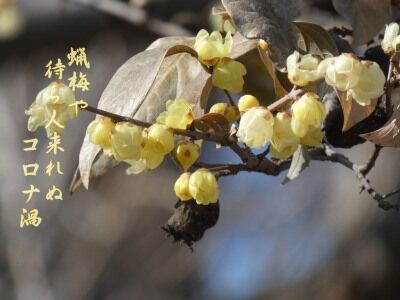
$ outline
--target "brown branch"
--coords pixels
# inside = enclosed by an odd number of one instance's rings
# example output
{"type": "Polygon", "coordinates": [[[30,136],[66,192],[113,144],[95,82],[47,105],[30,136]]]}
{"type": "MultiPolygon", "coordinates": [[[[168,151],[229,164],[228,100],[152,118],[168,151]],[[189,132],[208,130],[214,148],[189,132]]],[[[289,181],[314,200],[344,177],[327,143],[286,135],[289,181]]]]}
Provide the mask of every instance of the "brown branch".
{"type": "Polygon", "coordinates": [[[359,171],[365,176],[370,172],[375,165],[376,161],[379,156],[380,152],[381,151],[383,147],[378,145],[373,145],[375,146],[374,150],[366,162],[366,163],[363,164],[359,166],[359,171]]]}
{"type": "Polygon", "coordinates": [[[61,0],[63,1],[77,4],[93,8],[104,13],[108,14],[141,27],[145,28],[150,31],[161,36],[189,36],[193,34],[191,32],[173,23],[167,22],[160,20],[150,18],[145,10],[123,2],[111,0],[61,0]]]}
{"type": "MultiPolygon", "coordinates": [[[[217,135],[212,133],[206,133],[195,131],[189,130],[173,129],[175,134],[188,137],[194,140],[204,140],[218,143],[222,145],[226,146],[227,142],[226,141],[226,137],[217,135]]],[[[85,109],[84,110],[113,119],[114,121],[123,122],[129,122],[138,126],[146,128],[151,127],[152,123],[142,121],[128,117],[119,115],[99,109],[91,106],[86,107],[81,109],[85,109]]]]}
{"type": "MultiPolygon", "coordinates": [[[[377,201],[379,207],[385,210],[395,209],[396,210],[400,210],[400,204],[393,204],[385,200],[388,196],[382,195],[375,190],[362,172],[360,172],[360,166],[352,162],[344,155],[336,152],[328,146],[319,149],[324,149],[325,154],[315,155],[311,155],[313,161],[314,160],[327,161],[336,162],[340,164],[353,171],[358,179],[363,190],[367,191],[373,199],[377,201]]],[[[389,196],[394,194],[390,193],[389,196]]]]}

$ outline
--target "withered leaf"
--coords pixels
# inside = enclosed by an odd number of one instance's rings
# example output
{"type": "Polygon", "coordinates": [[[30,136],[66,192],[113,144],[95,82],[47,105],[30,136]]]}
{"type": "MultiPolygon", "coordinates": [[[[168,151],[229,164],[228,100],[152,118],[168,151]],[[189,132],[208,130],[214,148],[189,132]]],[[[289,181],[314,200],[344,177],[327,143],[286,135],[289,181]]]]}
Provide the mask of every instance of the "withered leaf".
{"type": "Polygon", "coordinates": [[[355,125],[365,119],[373,113],[375,109],[377,103],[377,99],[371,101],[371,105],[362,106],[353,100],[347,100],[347,92],[343,92],[337,91],[338,96],[342,107],[344,117],[344,121],[342,131],[347,131],[355,125]]]}
{"type": "Polygon", "coordinates": [[[400,148],[400,105],[398,105],[392,115],[392,116],[385,125],[381,128],[375,131],[359,135],[369,141],[373,142],[373,143],[381,146],[388,147],[400,148]]]}
{"type": "Polygon", "coordinates": [[[222,136],[228,133],[230,129],[230,124],[228,120],[222,115],[217,113],[208,113],[204,115],[201,118],[194,120],[193,125],[196,130],[203,132],[214,132],[217,134],[222,136]]]}
{"type": "Polygon", "coordinates": [[[329,34],[324,28],[319,25],[311,23],[297,21],[293,23],[298,29],[302,35],[306,46],[306,50],[308,53],[313,43],[318,48],[321,53],[329,52],[334,56],[340,55],[335,43],[329,34]]]}
{"type": "Polygon", "coordinates": [[[222,0],[223,5],[231,17],[237,28],[240,33],[247,38],[252,39],[263,39],[270,44],[272,60],[280,67],[285,67],[286,57],[296,49],[297,42],[297,38],[291,22],[298,13],[298,1],[288,0],[222,0]]]}

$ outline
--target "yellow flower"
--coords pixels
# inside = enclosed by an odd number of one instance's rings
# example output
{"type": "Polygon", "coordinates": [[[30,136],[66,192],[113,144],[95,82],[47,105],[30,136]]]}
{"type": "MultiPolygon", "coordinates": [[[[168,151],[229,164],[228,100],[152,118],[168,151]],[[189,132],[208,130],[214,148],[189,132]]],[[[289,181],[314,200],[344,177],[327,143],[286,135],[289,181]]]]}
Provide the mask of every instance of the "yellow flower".
{"type": "Polygon", "coordinates": [[[240,113],[242,114],[251,108],[260,106],[260,104],[258,100],[255,96],[251,95],[244,95],[239,99],[238,104],[238,108],[240,113]]]}
{"type": "Polygon", "coordinates": [[[399,34],[399,26],[397,23],[393,22],[386,26],[384,37],[381,43],[381,46],[383,50],[386,54],[391,55],[395,53],[397,49],[398,45],[400,45],[399,34]]]}
{"type": "Polygon", "coordinates": [[[210,108],[209,113],[215,113],[219,114],[224,115],[226,110],[229,104],[220,102],[215,104],[210,108]]]}
{"type": "Polygon", "coordinates": [[[28,124],[28,130],[32,132],[36,131],[40,127],[45,127],[48,123],[50,124],[46,129],[47,135],[48,137],[52,136],[55,131],[62,136],[66,123],[76,117],[76,115],[74,107],[69,105],[75,102],[75,96],[72,90],[62,82],[54,82],[39,92],[35,100],[26,112],[29,117],[28,124]],[[55,121],[51,121],[53,116],[55,121]]]}
{"type": "Polygon", "coordinates": [[[324,132],[322,131],[318,128],[313,127],[309,127],[305,136],[300,139],[300,143],[304,145],[312,147],[316,147],[320,145],[321,144],[324,137],[324,132]]]}
{"type": "Polygon", "coordinates": [[[159,115],[157,119],[157,122],[165,125],[171,128],[182,129],[186,129],[193,121],[193,114],[191,106],[189,102],[185,100],[181,99],[174,100],[167,100],[166,105],[167,110],[159,115]]]}
{"type": "Polygon", "coordinates": [[[141,145],[142,141],[142,130],[137,126],[131,123],[126,122],[122,122],[116,124],[115,128],[111,136],[111,141],[112,153],[114,157],[117,161],[132,160],[136,160],[140,158],[142,147],[141,145]]]}
{"type": "Polygon", "coordinates": [[[273,131],[273,135],[271,139],[271,143],[273,147],[277,152],[282,151],[288,148],[288,147],[292,147],[296,148],[299,143],[299,139],[292,130],[291,125],[291,117],[288,113],[284,112],[278,112],[274,120],[273,131]]]}
{"type": "Polygon", "coordinates": [[[273,128],[274,120],[273,116],[269,110],[263,107],[254,107],[245,112],[242,117],[240,122],[238,131],[237,135],[240,141],[244,143],[248,146],[254,148],[258,148],[263,146],[272,138],[273,132],[273,128]]]}
{"type": "Polygon", "coordinates": [[[286,159],[292,156],[296,151],[298,147],[298,144],[294,144],[286,147],[279,151],[273,146],[271,145],[270,149],[270,153],[272,157],[279,159],[286,159]]]}
{"type": "Polygon", "coordinates": [[[375,99],[382,95],[384,91],[385,80],[385,76],[379,66],[376,62],[368,61],[362,61],[362,71],[357,85],[348,91],[350,96],[355,100],[362,106],[369,105],[372,99],[375,99]]]}
{"type": "Polygon", "coordinates": [[[300,86],[305,86],[310,84],[324,77],[318,72],[319,59],[309,54],[302,56],[299,52],[295,51],[294,53],[290,55],[287,59],[287,65],[288,77],[291,82],[295,85],[300,86]]]}
{"type": "Polygon", "coordinates": [[[291,119],[291,128],[293,132],[297,137],[302,138],[306,135],[308,131],[310,126],[306,124],[304,124],[300,122],[293,117],[291,119]]]}
{"type": "Polygon", "coordinates": [[[200,146],[193,142],[187,141],[184,142],[178,145],[176,152],[176,156],[178,161],[184,169],[185,170],[189,169],[198,159],[200,155],[200,146]]]}
{"type": "Polygon", "coordinates": [[[174,190],[177,197],[182,201],[186,201],[192,199],[192,196],[189,191],[189,181],[191,174],[188,172],[182,174],[181,175],[176,181],[174,185],[174,190]]]}
{"type": "Polygon", "coordinates": [[[138,174],[144,171],[148,170],[152,170],[158,167],[163,162],[165,155],[164,153],[159,151],[159,145],[155,144],[149,142],[149,134],[147,129],[142,131],[142,137],[141,148],[140,159],[134,160],[135,159],[129,160],[124,160],[131,166],[125,171],[129,175],[134,174],[138,174]]]}
{"type": "Polygon", "coordinates": [[[103,117],[99,117],[94,120],[88,125],[86,134],[87,133],[89,135],[89,139],[91,143],[98,145],[104,149],[105,150],[109,150],[111,147],[111,135],[115,125],[111,119],[109,118],[103,117]]]}
{"type": "Polygon", "coordinates": [[[195,41],[194,48],[198,54],[199,60],[208,65],[214,65],[222,58],[229,56],[233,45],[233,40],[230,32],[228,32],[224,39],[218,31],[213,31],[210,35],[206,30],[202,29],[198,33],[195,41]]]}
{"type": "Polygon", "coordinates": [[[230,123],[236,122],[240,117],[240,114],[238,108],[229,104],[225,103],[216,103],[210,108],[209,112],[211,113],[215,113],[223,115],[230,123]]]}
{"type": "Polygon", "coordinates": [[[221,89],[227,90],[231,92],[237,93],[241,92],[243,88],[244,82],[243,76],[247,73],[245,66],[241,63],[231,59],[226,58],[218,62],[213,71],[212,77],[212,81],[213,85],[221,89]]]}
{"type": "Polygon", "coordinates": [[[197,204],[208,205],[206,204],[215,203],[218,201],[219,191],[218,184],[216,179],[214,175],[208,169],[202,168],[197,170],[190,176],[189,183],[189,192],[194,199],[195,199],[197,204]]]}
{"type": "Polygon", "coordinates": [[[161,154],[166,154],[172,151],[174,147],[174,137],[173,130],[170,128],[164,125],[155,123],[148,129],[148,136],[147,141],[150,147],[156,152],[163,153],[161,154]]]}
{"type": "Polygon", "coordinates": [[[336,88],[341,91],[346,91],[356,86],[358,82],[360,74],[362,70],[362,65],[358,58],[353,54],[348,53],[344,53],[340,55],[341,56],[328,58],[324,60],[320,63],[318,67],[318,71],[320,74],[325,76],[325,80],[327,84],[336,88]]]}
{"type": "Polygon", "coordinates": [[[317,94],[309,92],[304,95],[292,105],[292,113],[293,117],[300,123],[304,125],[309,125],[315,127],[320,127],[321,123],[325,117],[326,111],[324,104],[320,100],[317,94]]]}

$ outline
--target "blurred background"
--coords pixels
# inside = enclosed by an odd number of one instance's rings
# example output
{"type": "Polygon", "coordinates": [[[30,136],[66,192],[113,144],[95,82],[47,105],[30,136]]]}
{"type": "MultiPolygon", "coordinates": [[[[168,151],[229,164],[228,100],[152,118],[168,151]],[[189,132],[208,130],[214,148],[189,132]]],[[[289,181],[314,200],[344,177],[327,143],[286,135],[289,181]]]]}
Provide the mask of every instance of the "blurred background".
{"type": "MultiPolygon", "coordinates": [[[[84,111],[76,121],[70,123],[62,140],[65,152],[57,155],[65,175],[48,177],[44,172],[32,179],[23,176],[22,164],[35,161],[42,167],[49,163],[44,129],[31,134],[26,129],[27,118],[24,113],[40,90],[51,82],[44,77],[45,67],[50,59],[64,58],[71,47],[86,47],[91,66],[87,72],[91,87],[82,97],[95,106],[108,81],[120,65],[160,36],[177,35],[193,35],[201,28],[211,28],[210,11],[217,2],[202,0],[136,0],[109,5],[114,1],[76,0],[0,0],[0,299],[42,300],[118,299],[353,299],[400,299],[400,286],[397,281],[400,275],[400,217],[398,213],[381,211],[366,193],[359,194],[358,182],[353,174],[339,165],[314,161],[299,178],[283,187],[280,183],[284,174],[276,178],[244,173],[221,179],[220,217],[217,225],[208,231],[192,252],[186,246],[173,243],[160,228],[171,216],[176,199],[172,187],[179,173],[171,161],[167,161],[156,171],[135,176],[125,176],[125,166],[118,167],[99,179],[93,180],[88,191],[81,188],[72,196],[68,196],[68,188],[78,162],[78,155],[87,124],[95,117],[84,111]],[[25,208],[38,208],[43,221],[40,227],[19,228],[21,209],[25,208]],[[61,188],[64,194],[64,201],[46,201],[43,194],[53,184],[61,188]],[[43,193],[27,204],[21,191],[34,183],[43,193]],[[39,137],[38,152],[23,152],[23,139],[39,137]]],[[[400,159],[397,150],[384,149],[370,177],[376,188],[383,193],[398,187],[400,159]]],[[[336,22],[344,23],[332,10],[331,1],[305,1],[302,18],[328,26],[336,22]]],[[[203,158],[214,162],[233,161],[237,159],[223,149],[217,150],[211,145],[204,145],[203,158]]],[[[343,151],[357,162],[363,162],[374,148],[370,143],[343,151]]],[[[219,101],[220,95],[213,93],[210,102],[219,101]]]]}

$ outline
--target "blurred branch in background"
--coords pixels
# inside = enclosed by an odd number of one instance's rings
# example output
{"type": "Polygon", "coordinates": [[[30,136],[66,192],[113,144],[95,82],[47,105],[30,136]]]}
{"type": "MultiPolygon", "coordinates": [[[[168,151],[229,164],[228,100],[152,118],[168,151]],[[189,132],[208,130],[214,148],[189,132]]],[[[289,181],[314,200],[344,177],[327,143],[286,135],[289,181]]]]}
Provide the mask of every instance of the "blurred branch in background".
{"type": "Polygon", "coordinates": [[[69,2],[93,8],[100,11],[121,19],[141,27],[145,28],[151,32],[163,36],[189,36],[193,34],[192,32],[176,24],[158,19],[154,18],[151,18],[145,10],[139,7],[123,2],[108,0],[104,0],[100,1],[96,0],[61,0],[67,3],[69,2]]]}

